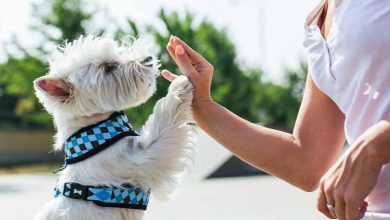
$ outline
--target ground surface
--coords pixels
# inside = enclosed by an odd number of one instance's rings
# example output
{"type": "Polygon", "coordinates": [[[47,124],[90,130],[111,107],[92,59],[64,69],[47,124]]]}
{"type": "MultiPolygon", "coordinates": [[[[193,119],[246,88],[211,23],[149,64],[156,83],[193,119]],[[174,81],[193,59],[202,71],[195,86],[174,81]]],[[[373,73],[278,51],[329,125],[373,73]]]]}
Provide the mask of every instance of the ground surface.
{"type": "MultiPolygon", "coordinates": [[[[232,155],[205,134],[200,131],[197,146],[197,154],[194,167],[186,179],[174,200],[164,203],[159,202],[152,199],[145,216],[145,220],[265,220],[317,220],[326,219],[316,211],[315,204],[316,193],[306,193],[291,186],[273,177],[268,176],[229,178],[203,180],[232,155]]],[[[0,220],[30,220],[43,204],[52,198],[56,177],[50,173],[14,174],[4,173],[0,177],[0,220]]]]}
{"type": "MultiPolygon", "coordinates": [[[[186,182],[178,193],[175,199],[169,202],[161,203],[152,199],[148,210],[145,217],[146,220],[214,220],[218,219],[225,220],[256,220],[260,219],[269,220],[284,220],[288,219],[301,220],[317,220],[326,219],[315,211],[315,194],[311,194],[305,193],[273,177],[265,176],[259,177],[236,178],[186,182]]],[[[2,220],[30,220],[33,216],[45,202],[51,199],[53,186],[56,180],[51,174],[28,174],[24,175],[6,175],[0,176],[0,207],[2,220]]]]}

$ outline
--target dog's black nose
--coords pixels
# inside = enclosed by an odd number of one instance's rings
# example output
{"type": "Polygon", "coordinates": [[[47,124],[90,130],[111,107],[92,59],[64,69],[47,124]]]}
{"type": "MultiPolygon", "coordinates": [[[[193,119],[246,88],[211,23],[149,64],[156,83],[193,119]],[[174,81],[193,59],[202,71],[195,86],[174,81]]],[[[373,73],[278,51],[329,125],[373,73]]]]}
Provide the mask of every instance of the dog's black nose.
{"type": "Polygon", "coordinates": [[[143,61],[140,62],[143,64],[147,63],[153,60],[153,57],[151,56],[146,57],[143,61]]]}

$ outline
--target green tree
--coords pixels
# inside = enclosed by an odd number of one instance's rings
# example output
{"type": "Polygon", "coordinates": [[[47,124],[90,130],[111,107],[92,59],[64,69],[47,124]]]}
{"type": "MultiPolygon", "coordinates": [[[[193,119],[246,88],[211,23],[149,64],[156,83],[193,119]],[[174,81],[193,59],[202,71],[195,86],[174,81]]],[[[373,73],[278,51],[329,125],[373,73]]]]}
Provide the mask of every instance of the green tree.
{"type": "Polygon", "coordinates": [[[50,41],[56,44],[62,44],[66,40],[70,41],[75,39],[83,35],[86,35],[86,27],[92,16],[92,14],[85,11],[84,7],[84,3],[80,0],[49,0],[47,1],[43,1],[42,3],[33,5],[33,16],[39,19],[38,20],[37,24],[32,25],[32,29],[38,32],[43,36],[45,41],[50,41]],[[41,10],[43,9],[49,9],[47,10],[41,10]]]}
{"type": "Polygon", "coordinates": [[[0,82],[4,85],[3,89],[9,98],[1,97],[1,100],[4,113],[10,118],[16,121],[18,127],[27,128],[31,124],[48,124],[49,117],[40,110],[41,108],[35,97],[32,82],[34,79],[44,74],[46,70],[45,64],[39,59],[28,54],[24,54],[23,58],[18,58],[14,56],[9,56],[7,61],[3,64],[0,64],[0,82]]]}
{"type": "MultiPolygon", "coordinates": [[[[243,64],[238,63],[236,60],[237,55],[235,47],[226,34],[225,30],[219,30],[211,23],[206,20],[197,25],[194,24],[194,20],[192,14],[186,14],[183,19],[175,12],[168,14],[162,9],[158,15],[164,24],[165,30],[161,31],[149,25],[144,32],[153,35],[160,49],[159,57],[161,58],[163,68],[179,73],[177,66],[170,58],[165,48],[171,34],[179,36],[214,65],[215,70],[211,92],[214,99],[219,103],[240,116],[248,120],[255,122],[260,122],[267,126],[279,128],[287,130],[292,130],[296,119],[302,97],[307,70],[306,64],[302,62],[297,70],[286,69],[283,84],[277,84],[262,80],[263,72],[257,68],[242,68],[243,64]]],[[[158,83],[158,91],[154,97],[142,106],[128,111],[129,115],[133,116],[133,120],[138,124],[142,123],[146,118],[145,112],[151,113],[154,103],[165,94],[170,83],[161,78],[158,83]]],[[[141,29],[133,22],[129,19],[128,23],[132,34],[138,37],[141,29]]]]}
{"type": "Polygon", "coordinates": [[[1,102],[0,107],[5,116],[0,122],[4,125],[7,120],[15,122],[17,127],[22,128],[27,128],[42,127],[46,128],[51,127],[51,118],[42,108],[35,96],[32,81],[47,72],[47,65],[46,61],[47,55],[50,51],[44,51],[48,46],[52,48],[56,45],[65,41],[75,39],[86,33],[84,26],[90,19],[91,15],[83,10],[83,3],[79,0],[49,0],[33,6],[33,15],[38,19],[37,23],[32,26],[32,30],[41,34],[43,41],[35,48],[23,48],[16,40],[12,43],[18,48],[18,56],[9,53],[8,58],[4,63],[0,64],[0,84],[4,94],[0,96],[1,102]]]}
{"type": "Polygon", "coordinates": [[[277,84],[270,83],[266,83],[262,86],[260,106],[261,111],[260,118],[261,123],[267,126],[287,130],[292,130],[297,116],[303,93],[305,83],[305,79],[307,74],[307,65],[303,62],[301,62],[299,68],[296,70],[286,69],[284,77],[284,81],[281,85],[277,84]]]}
{"type": "MultiPolygon", "coordinates": [[[[159,31],[152,26],[140,27],[133,21],[128,21],[130,33],[136,36],[140,34],[150,34],[154,37],[159,48],[159,54],[164,68],[179,73],[178,69],[167,53],[165,47],[171,34],[179,36],[203,55],[214,65],[215,70],[212,88],[212,95],[215,100],[242,117],[255,122],[260,121],[265,125],[291,128],[294,122],[301,97],[302,83],[306,73],[305,67],[302,63],[301,69],[297,71],[286,71],[286,80],[281,86],[262,80],[263,72],[257,68],[243,68],[244,64],[238,62],[235,46],[230,40],[224,29],[218,29],[210,22],[206,20],[195,24],[193,15],[188,13],[182,17],[177,13],[167,13],[162,9],[158,15],[166,30],[159,31]]],[[[19,48],[18,56],[9,53],[7,60],[0,65],[0,127],[17,122],[18,127],[30,128],[37,127],[51,128],[51,121],[49,116],[42,108],[35,97],[32,82],[36,78],[46,73],[47,69],[46,59],[48,54],[53,50],[54,46],[67,40],[71,41],[90,32],[86,28],[91,21],[92,13],[86,12],[82,0],[49,0],[34,6],[34,14],[38,21],[31,28],[41,34],[43,41],[34,48],[23,48],[17,42],[13,43],[19,48]]],[[[166,94],[169,83],[161,77],[158,81],[158,89],[155,95],[146,103],[136,108],[126,111],[136,127],[142,125],[152,111],[155,102],[166,94]]],[[[117,39],[125,36],[129,32],[122,30],[117,30],[117,39]]]]}
{"type": "MultiPolygon", "coordinates": [[[[236,59],[237,56],[235,47],[226,34],[225,30],[219,30],[210,22],[206,20],[195,26],[193,14],[188,13],[182,18],[175,12],[168,14],[162,9],[158,15],[164,25],[165,30],[158,30],[152,26],[147,27],[142,34],[152,34],[154,37],[160,49],[159,57],[161,58],[163,68],[179,73],[177,66],[169,56],[165,48],[170,36],[173,35],[179,36],[201,54],[214,65],[215,70],[212,88],[212,95],[215,100],[237,114],[251,121],[258,121],[258,107],[260,100],[260,87],[262,71],[258,69],[242,69],[236,59]]],[[[141,124],[146,118],[148,114],[144,112],[151,113],[154,104],[157,100],[165,95],[170,83],[161,78],[158,82],[158,90],[154,96],[145,104],[140,107],[128,111],[128,114],[137,125],[141,124]]],[[[133,22],[129,20],[129,24],[132,34],[139,35],[141,29],[133,22]]]]}

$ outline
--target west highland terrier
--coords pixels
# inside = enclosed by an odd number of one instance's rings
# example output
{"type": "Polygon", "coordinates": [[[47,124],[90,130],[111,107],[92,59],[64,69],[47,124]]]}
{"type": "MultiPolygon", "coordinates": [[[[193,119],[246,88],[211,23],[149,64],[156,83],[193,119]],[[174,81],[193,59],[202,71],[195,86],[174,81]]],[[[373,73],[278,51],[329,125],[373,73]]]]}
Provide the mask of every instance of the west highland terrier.
{"type": "Polygon", "coordinates": [[[193,94],[193,87],[185,76],[178,77],[170,86],[167,95],[156,103],[153,113],[142,128],[139,134],[134,131],[122,111],[127,108],[134,107],[148,100],[156,90],[156,79],[159,75],[159,62],[153,54],[145,41],[139,39],[129,44],[120,44],[110,39],[90,36],[81,38],[58,49],[50,63],[50,69],[48,74],[34,81],[36,95],[49,113],[53,115],[56,130],[54,150],[65,149],[65,162],[54,191],[54,197],[34,218],[38,220],[99,220],[142,219],[144,211],[148,205],[150,193],[159,198],[166,199],[177,186],[178,175],[185,171],[192,160],[192,154],[195,136],[194,129],[189,123],[192,119],[191,103],[193,94]]]}

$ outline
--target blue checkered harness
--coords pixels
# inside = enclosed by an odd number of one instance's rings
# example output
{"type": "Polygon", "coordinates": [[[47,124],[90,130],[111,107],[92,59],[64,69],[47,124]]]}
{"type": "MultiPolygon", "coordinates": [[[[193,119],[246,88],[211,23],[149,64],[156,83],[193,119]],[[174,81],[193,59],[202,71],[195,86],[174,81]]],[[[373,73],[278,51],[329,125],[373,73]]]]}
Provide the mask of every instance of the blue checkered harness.
{"type": "Polygon", "coordinates": [[[66,155],[65,160],[65,165],[75,163],[91,156],[105,149],[117,141],[126,136],[139,136],[139,134],[133,130],[126,116],[123,112],[117,112],[112,114],[109,118],[103,121],[93,125],[83,128],[68,138],[64,144],[65,152],[66,155]]]}
{"type": "MultiPolygon", "coordinates": [[[[65,169],[67,165],[79,162],[92,156],[100,152],[126,136],[139,136],[139,134],[133,130],[126,116],[123,112],[115,112],[107,119],[92,125],[83,128],[78,131],[68,138],[64,144],[65,152],[65,161],[64,166],[60,169],[65,169]]],[[[55,197],[63,196],[74,199],[80,199],[86,201],[91,201],[100,206],[139,209],[145,210],[149,201],[150,189],[145,190],[139,187],[135,187],[129,184],[125,184],[120,187],[94,186],[87,186],[73,182],[69,182],[64,184],[62,189],[57,186],[55,188],[55,197]]]]}

